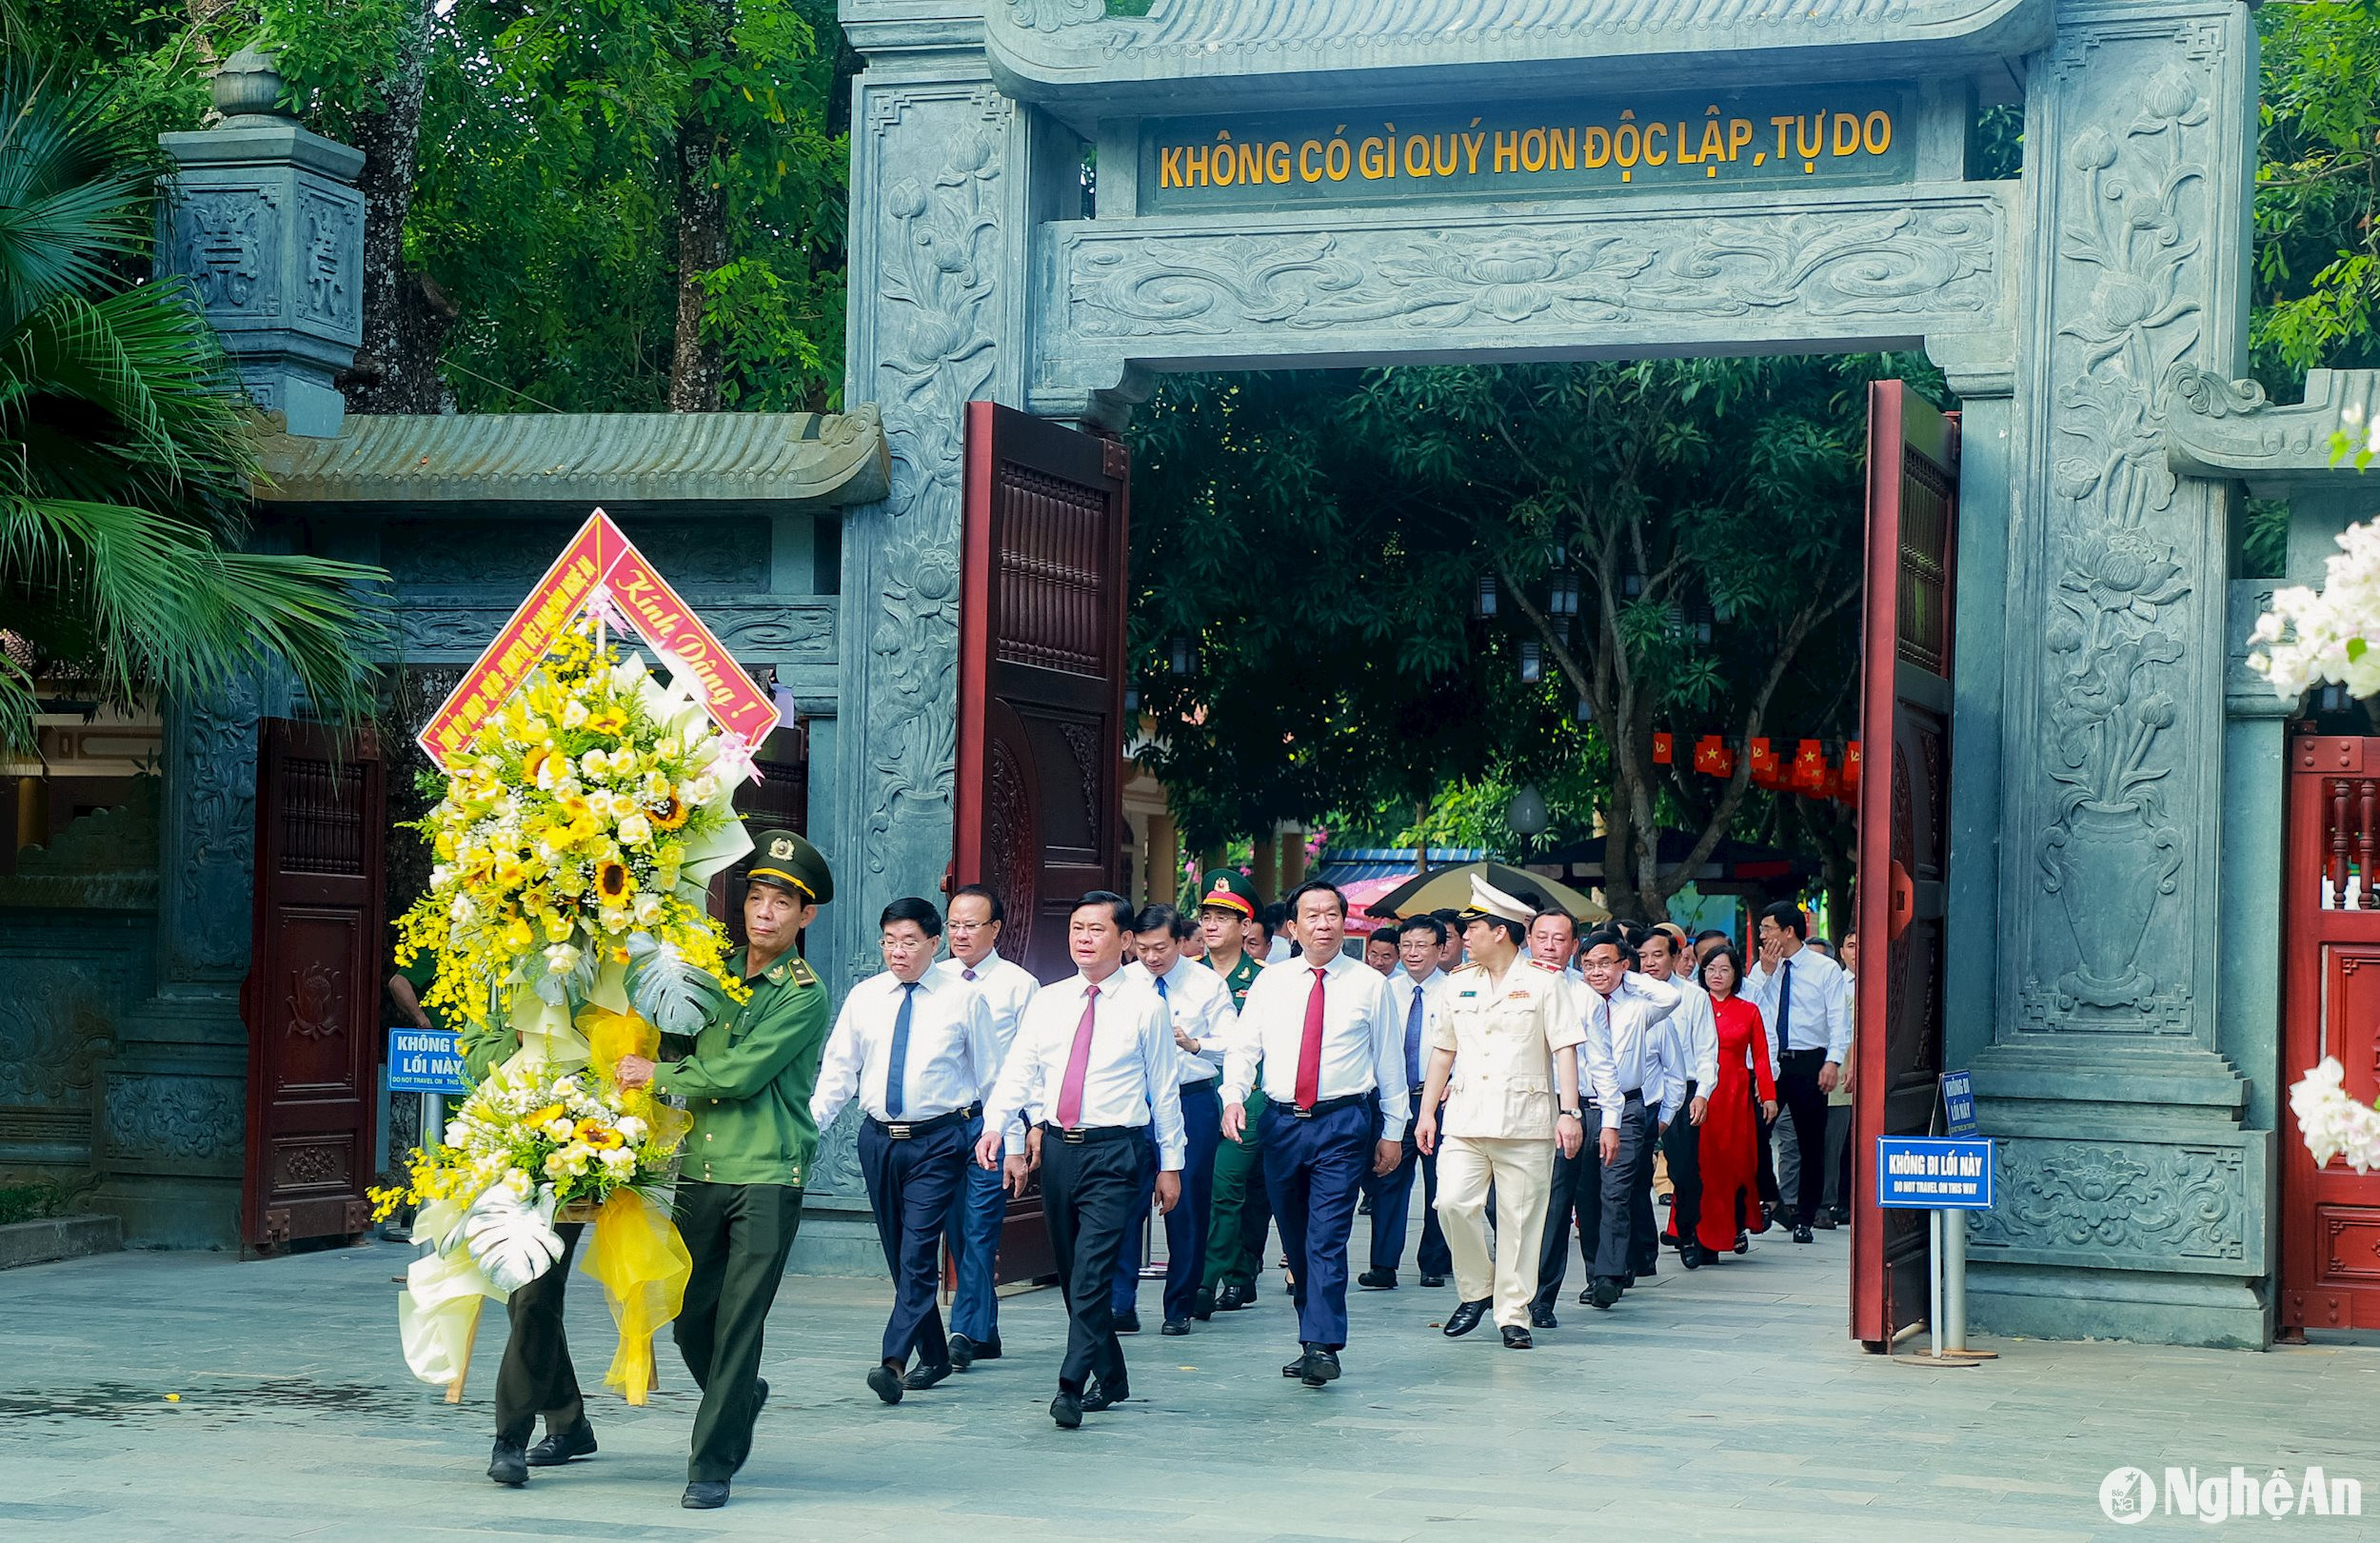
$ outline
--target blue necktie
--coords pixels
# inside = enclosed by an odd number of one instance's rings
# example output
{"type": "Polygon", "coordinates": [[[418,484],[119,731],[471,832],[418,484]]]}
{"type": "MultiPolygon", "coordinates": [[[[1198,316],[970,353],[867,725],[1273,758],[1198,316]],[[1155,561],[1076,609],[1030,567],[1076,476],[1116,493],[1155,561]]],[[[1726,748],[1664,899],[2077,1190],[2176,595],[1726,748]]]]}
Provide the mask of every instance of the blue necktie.
{"type": "Polygon", "coordinates": [[[1779,961],[1779,991],[1776,1026],[1777,1041],[1780,1051],[1789,1051],[1793,1048],[1790,1041],[1791,1001],[1792,998],[1791,962],[1790,958],[1779,961]]]}
{"type": "Polygon", "coordinates": [[[1424,1006],[1423,992],[1417,983],[1413,989],[1404,1034],[1404,1047],[1409,1087],[1419,1086],[1423,1080],[1420,1065],[1420,1055],[1424,1006]]]}
{"type": "Polygon", "coordinates": [[[1153,977],[1156,987],[1161,999],[1169,1000],[1169,996],[1166,978],[1161,976],[1153,977]]]}
{"type": "Polygon", "coordinates": [[[903,982],[903,999],[897,1016],[886,1076],[885,1106],[888,1119],[899,1119],[904,1111],[903,1084],[917,982],[903,982]]]}

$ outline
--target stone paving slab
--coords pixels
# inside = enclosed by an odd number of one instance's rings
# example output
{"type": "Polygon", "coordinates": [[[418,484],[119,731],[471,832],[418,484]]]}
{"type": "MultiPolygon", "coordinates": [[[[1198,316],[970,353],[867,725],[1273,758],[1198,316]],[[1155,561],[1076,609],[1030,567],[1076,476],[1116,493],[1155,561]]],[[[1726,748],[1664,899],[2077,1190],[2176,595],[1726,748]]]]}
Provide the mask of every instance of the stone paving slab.
{"type": "MultiPolygon", "coordinates": [[[[1893,1365],[1842,1338],[1846,1233],[1802,1247],[1762,1239],[1750,1255],[1689,1276],[1670,1264],[1608,1315],[1565,1301],[1533,1354],[1505,1353],[1489,1329],[1458,1342],[1437,1334],[1454,1292],[1356,1293],[1345,1378],[1318,1393],[1281,1379],[1295,1321],[1273,1276],[1259,1307],[1197,1326],[1190,1338],[1130,1337],[1133,1402],[1061,1434],[1045,1417],[1064,1325],[1055,1292],[1012,1296],[1002,1305],[1005,1355],[888,1410],[863,1386],[890,1294],[884,1282],[788,1277],[771,1318],[766,1366],[773,1398],[729,1509],[702,1514],[677,1508],[695,1395],[664,1338],[661,1389],[642,1411],[595,1396],[601,1455],[507,1493],[483,1478],[503,1317],[491,1309],[463,1406],[409,1379],[396,1351],[393,1282],[411,1252],[389,1244],[265,1261],[139,1253],[69,1261],[0,1275],[9,1371],[0,1388],[0,1535],[11,1539],[489,1539],[916,1538],[1027,1543],[1091,1537],[1190,1543],[1504,1540],[1619,1530],[1638,1535],[2027,1543],[2204,1529],[2185,1520],[2117,1529],[2098,1510],[2098,1482],[2113,1466],[2305,1467],[2360,1478],[2380,1515],[2380,1458],[2363,1433],[2380,1398],[2380,1348],[2327,1345],[2260,1355],[2098,1343],[1989,1342],[2002,1360],[1964,1372],[1893,1365]]],[[[583,1375],[600,1379],[612,1331],[592,1282],[573,1283],[569,1317],[583,1375]]],[[[2295,1519],[2291,1535],[2380,1537],[2380,1519],[2295,1519]]]]}

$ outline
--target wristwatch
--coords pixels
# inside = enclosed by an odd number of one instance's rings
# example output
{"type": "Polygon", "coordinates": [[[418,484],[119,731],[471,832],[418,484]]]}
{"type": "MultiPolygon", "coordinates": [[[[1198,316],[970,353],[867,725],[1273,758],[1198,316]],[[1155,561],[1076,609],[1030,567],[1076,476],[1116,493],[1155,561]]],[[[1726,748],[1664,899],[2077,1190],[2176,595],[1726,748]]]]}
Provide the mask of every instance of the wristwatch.
{"type": "Polygon", "coordinates": [[[1583,1124],[1583,1117],[1580,1110],[1574,1108],[1565,1108],[1558,1111],[1558,1118],[1571,1118],[1575,1119],[1579,1119],[1583,1124]]]}

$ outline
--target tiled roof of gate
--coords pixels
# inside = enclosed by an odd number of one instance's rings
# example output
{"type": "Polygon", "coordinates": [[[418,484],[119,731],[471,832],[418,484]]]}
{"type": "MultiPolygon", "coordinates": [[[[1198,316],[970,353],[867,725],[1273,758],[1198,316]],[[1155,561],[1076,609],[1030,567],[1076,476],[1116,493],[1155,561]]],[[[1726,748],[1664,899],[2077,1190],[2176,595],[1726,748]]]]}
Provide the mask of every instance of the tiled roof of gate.
{"type": "Polygon", "coordinates": [[[347,416],[337,438],[320,439],[271,433],[262,439],[259,500],[280,504],[469,500],[638,501],[761,501],[855,505],[883,499],[888,488],[887,451],[876,407],[864,405],[847,413],[525,414],[347,416]]]}

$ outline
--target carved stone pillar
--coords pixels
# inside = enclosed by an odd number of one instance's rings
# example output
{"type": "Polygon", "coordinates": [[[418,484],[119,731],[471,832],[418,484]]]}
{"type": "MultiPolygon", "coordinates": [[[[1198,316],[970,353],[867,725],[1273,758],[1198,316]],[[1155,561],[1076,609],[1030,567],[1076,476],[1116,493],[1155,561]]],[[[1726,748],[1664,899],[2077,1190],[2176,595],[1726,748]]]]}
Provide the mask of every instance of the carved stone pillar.
{"type": "Polygon", "coordinates": [[[268,58],[250,48],[234,55],[215,77],[212,99],[225,119],[209,130],[165,134],[160,141],[178,165],[174,196],[161,208],[156,261],[160,272],[184,276],[238,367],[248,395],[260,409],[284,413],[288,433],[315,437],[338,435],[345,401],[331,381],[352,362],[361,338],[363,201],[353,183],[364,163],[363,152],[306,130],[276,107],[282,82],[268,58]]]}
{"type": "Polygon", "coordinates": [[[2245,335],[2247,226],[2255,120],[2256,43],[2246,7],[2231,0],[2075,0],[2059,8],[2057,39],[2028,69],[2027,168],[2032,219],[2013,413],[1996,928],[1954,931],[1954,944],[1997,956],[1993,1042],[1973,1066],[1984,1129],[2001,1139],[2000,1204],[1973,1227],[1972,1300],[1976,1322],[1994,1331],[2260,1345],[2270,1320],[2256,1283],[2265,1274],[2271,1135],[2243,1128],[2248,1084],[2222,1052],[2218,947],[2222,891],[2225,626],[2230,486],[2169,470],[2162,426],[2191,371],[2236,372],[2245,335]]]}

